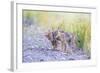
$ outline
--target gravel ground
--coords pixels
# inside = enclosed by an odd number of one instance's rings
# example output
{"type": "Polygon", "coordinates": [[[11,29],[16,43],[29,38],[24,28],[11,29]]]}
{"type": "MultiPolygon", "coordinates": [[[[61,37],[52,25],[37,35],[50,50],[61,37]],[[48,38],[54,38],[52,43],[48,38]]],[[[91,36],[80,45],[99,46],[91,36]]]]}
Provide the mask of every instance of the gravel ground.
{"type": "Polygon", "coordinates": [[[22,58],[23,62],[27,63],[36,62],[51,61],[62,61],[77,60],[85,60],[91,58],[89,56],[85,54],[82,50],[77,48],[76,50],[75,48],[71,54],[66,54],[62,52],[57,50],[53,50],[52,47],[51,42],[44,36],[40,34],[37,34],[33,36],[28,35],[24,34],[23,39],[23,56],[22,54],[23,60],[22,58]]]}
{"type": "Polygon", "coordinates": [[[24,50],[23,55],[23,62],[35,62],[48,61],[60,61],[73,60],[82,60],[89,59],[89,57],[84,53],[80,50],[76,51],[80,53],[67,54],[63,54],[65,53],[55,50],[48,49],[38,48],[32,48],[30,49],[24,50]]]}

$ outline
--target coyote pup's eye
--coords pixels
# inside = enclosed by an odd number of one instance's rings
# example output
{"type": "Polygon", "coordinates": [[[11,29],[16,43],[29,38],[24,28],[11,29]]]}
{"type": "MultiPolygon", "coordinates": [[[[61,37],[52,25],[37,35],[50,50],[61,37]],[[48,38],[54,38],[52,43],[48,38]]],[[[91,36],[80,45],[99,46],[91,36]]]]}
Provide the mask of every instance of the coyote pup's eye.
{"type": "Polygon", "coordinates": [[[58,38],[55,39],[60,40],[59,36],[58,38]]]}
{"type": "Polygon", "coordinates": [[[69,39],[68,41],[70,44],[71,40],[71,39],[69,39]]]}

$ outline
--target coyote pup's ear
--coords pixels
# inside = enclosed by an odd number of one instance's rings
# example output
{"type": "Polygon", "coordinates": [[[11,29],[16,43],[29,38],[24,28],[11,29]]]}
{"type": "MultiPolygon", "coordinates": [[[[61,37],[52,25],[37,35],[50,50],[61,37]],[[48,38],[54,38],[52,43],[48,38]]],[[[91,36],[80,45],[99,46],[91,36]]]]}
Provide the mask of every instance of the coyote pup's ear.
{"type": "Polygon", "coordinates": [[[50,32],[46,32],[45,35],[47,38],[50,36],[50,32]]]}
{"type": "Polygon", "coordinates": [[[52,36],[51,35],[52,33],[53,32],[49,31],[45,33],[45,35],[50,41],[52,36]]]}
{"type": "Polygon", "coordinates": [[[55,32],[58,34],[54,37],[57,38],[60,36],[60,32],[59,31],[55,32]]]}

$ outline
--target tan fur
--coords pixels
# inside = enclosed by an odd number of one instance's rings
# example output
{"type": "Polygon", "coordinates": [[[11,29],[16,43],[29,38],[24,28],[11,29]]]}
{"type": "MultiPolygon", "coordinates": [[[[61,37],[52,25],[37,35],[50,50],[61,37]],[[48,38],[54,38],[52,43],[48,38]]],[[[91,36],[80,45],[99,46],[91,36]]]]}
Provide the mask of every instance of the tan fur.
{"type": "Polygon", "coordinates": [[[53,36],[53,33],[49,31],[47,35],[46,34],[47,37],[51,42],[53,46],[53,50],[54,49],[61,51],[65,53],[72,53],[72,48],[69,46],[72,45],[75,47],[76,47],[76,38],[74,34],[70,34],[71,41],[70,44],[67,40],[70,38],[66,37],[66,36],[65,32],[63,32],[58,30],[57,29],[56,34],[57,35],[53,36]]]}

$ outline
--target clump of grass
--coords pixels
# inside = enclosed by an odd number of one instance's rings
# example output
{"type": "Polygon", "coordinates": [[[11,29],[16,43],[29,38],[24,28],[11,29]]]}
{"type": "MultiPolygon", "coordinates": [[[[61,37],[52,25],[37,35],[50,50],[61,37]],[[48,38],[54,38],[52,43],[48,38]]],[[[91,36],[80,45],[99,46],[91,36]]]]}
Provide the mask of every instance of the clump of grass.
{"type": "Polygon", "coordinates": [[[92,47],[90,47],[91,41],[91,32],[90,25],[88,24],[83,24],[85,23],[81,24],[80,22],[80,25],[75,25],[77,26],[73,27],[73,30],[75,27],[75,30],[72,31],[76,34],[77,34],[78,38],[78,40],[81,42],[77,42],[77,46],[80,48],[81,48],[88,54],[90,54],[91,50],[90,48],[92,47]]]}
{"type": "MultiPolygon", "coordinates": [[[[78,25],[77,23],[75,24],[66,25],[63,21],[60,25],[59,23],[59,27],[58,25],[59,29],[61,29],[66,32],[71,32],[77,35],[78,37],[78,41],[80,42],[77,42],[77,46],[82,49],[88,54],[90,55],[91,51],[90,47],[91,48],[90,46],[91,42],[91,28],[90,24],[82,23],[81,21],[78,25]]],[[[52,24],[52,28],[57,29],[57,27],[53,25],[52,24]]]]}

